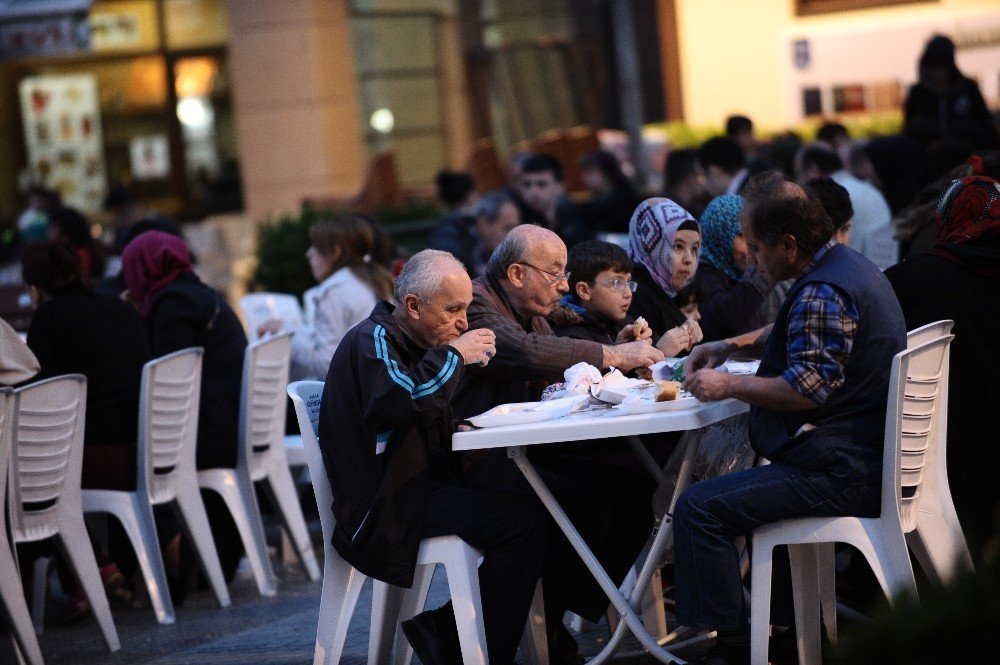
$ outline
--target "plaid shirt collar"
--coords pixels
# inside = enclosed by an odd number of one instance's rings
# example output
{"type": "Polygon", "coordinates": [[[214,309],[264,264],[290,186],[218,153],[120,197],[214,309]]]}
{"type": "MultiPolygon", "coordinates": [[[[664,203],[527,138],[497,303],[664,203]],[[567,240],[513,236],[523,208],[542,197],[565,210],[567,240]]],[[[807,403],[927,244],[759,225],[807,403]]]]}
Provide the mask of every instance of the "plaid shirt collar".
{"type": "Polygon", "coordinates": [[[838,244],[837,241],[832,238],[816,252],[804,267],[799,275],[796,279],[796,282],[807,276],[818,264],[822,259],[832,248],[838,244]]]}

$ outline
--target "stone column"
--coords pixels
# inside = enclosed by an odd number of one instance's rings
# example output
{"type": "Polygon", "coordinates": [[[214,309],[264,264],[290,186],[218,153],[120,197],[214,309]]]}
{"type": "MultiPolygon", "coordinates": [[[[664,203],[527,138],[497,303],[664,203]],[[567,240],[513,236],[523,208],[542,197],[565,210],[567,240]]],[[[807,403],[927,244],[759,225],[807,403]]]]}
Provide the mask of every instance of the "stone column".
{"type": "Polygon", "coordinates": [[[360,186],[367,161],[362,131],[358,88],[347,0],[226,0],[231,33],[229,55],[246,213],[254,220],[298,209],[304,197],[325,194],[350,194],[360,186]]]}

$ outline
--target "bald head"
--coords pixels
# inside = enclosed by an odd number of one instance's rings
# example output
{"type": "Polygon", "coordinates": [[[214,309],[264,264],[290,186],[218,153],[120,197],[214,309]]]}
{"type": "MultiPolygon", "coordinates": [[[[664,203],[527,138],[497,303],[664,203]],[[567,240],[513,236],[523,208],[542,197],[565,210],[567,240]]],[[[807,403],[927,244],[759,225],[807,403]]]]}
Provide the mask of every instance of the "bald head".
{"type": "Polygon", "coordinates": [[[565,244],[557,234],[550,230],[533,224],[522,224],[511,230],[504,239],[496,248],[490,258],[487,267],[487,275],[498,281],[507,279],[507,270],[511,265],[522,262],[534,263],[539,254],[560,253],[565,257],[566,253],[565,244]]]}

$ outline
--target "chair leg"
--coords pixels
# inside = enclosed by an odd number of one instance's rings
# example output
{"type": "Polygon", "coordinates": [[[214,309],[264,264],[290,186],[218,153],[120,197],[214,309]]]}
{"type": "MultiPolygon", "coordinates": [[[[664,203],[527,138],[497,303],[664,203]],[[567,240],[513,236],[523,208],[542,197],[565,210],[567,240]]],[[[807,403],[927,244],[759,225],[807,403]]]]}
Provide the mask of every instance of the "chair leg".
{"type": "Polygon", "coordinates": [[[309,579],[316,582],[321,576],[317,559],[312,544],[297,493],[287,465],[282,469],[282,464],[274,463],[269,470],[265,482],[266,490],[274,506],[278,509],[284,529],[288,533],[300,561],[309,579]]]}
{"type": "Polygon", "coordinates": [[[133,493],[129,497],[129,508],[112,513],[120,520],[131,542],[144,578],[151,603],[159,623],[166,625],[175,623],[175,615],[169,591],[162,555],[156,534],[156,527],[150,503],[146,497],[133,493]]]}
{"type": "Polygon", "coordinates": [[[864,532],[868,538],[851,543],[863,553],[883,589],[888,600],[892,603],[903,593],[909,593],[915,600],[918,596],[916,585],[904,536],[900,529],[886,529],[880,520],[863,521],[864,532]]]}
{"type": "Polygon", "coordinates": [[[486,665],[487,661],[486,639],[483,618],[478,578],[478,555],[472,548],[465,546],[460,553],[456,551],[449,561],[444,562],[446,569],[457,626],[464,665],[486,665]]]}
{"type": "Polygon", "coordinates": [[[753,549],[751,571],[751,608],[750,612],[751,652],[751,665],[767,665],[768,659],[770,607],[773,544],[756,535],[753,540],[753,549]]]}
{"type": "Polygon", "coordinates": [[[0,607],[10,619],[12,637],[20,659],[30,665],[42,665],[42,657],[38,641],[24,595],[17,563],[14,559],[10,545],[7,541],[5,527],[0,524],[0,607]]]}
{"type": "MultiPolygon", "coordinates": [[[[337,555],[326,555],[325,562],[313,665],[335,665],[340,662],[352,614],[367,577],[355,569],[337,555]]],[[[329,543],[325,547],[333,548],[329,543]]]]}
{"type": "Polygon", "coordinates": [[[82,513],[78,515],[63,515],[60,521],[60,530],[56,538],[62,553],[73,569],[99,624],[105,641],[109,651],[114,652],[120,650],[120,643],[111,613],[107,597],[101,582],[97,564],[83,520],[82,513]]]}
{"type": "Polygon", "coordinates": [[[788,547],[790,561],[793,595],[793,606],[797,639],[797,650],[800,665],[821,665],[820,609],[819,582],[817,575],[817,545],[813,544],[790,545],[788,547]]]}
{"type": "MultiPolygon", "coordinates": [[[[398,622],[408,620],[423,611],[434,573],[437,565],[418,565],[416,569],[412,587],[404,594],[399,613],[398,622]]],[[[395,635],[394,644],[393,661],[394,665],[410,665],[413,654],[412,647],[401,630],[397,630],[395,635]]]]}
{"type": "Polygon", "coordinates": [[[966,541],[956,518],[955,524],[950,524],[943,514],[933,510],[920,512],[917,518],[916,528],[906,535],[906,541],[927,576],[938,584],[945,584],[953,578],[956,573],[963,569],[969,571],[974,569],[966,541]]]}
{"type": "Polygon", "coordinates": [[[399,620],[399,615],[402,602],[406,589],[373,580],[371,621],[367,662],[371,665],[389,665],[392,661],[392,654],[393,644],[399,620]]]}
{"type": "Polygon", "coordinates": [[[200,486],[216,491],[222,496],[232,516],[240,534],[260,595],[265,596],[272,596],[276,594],[276,578],[270,563],[262,523],[252,482],[246,477],[229,469],[213,469],[198,472],[200,486]]]}
{"type": "Polygon", "coordinates": [[[825,626],[828,639],[833,644],[837,644],[837,611],[836,582],[835,543],[828,542],[816,544],[816,560],[818,584],[823,625],[825,626]]]}
{"type": "Polygon", "coordinates": [[[44,630],[44,615],[47,591],[47,585],[49,572],[49,568],[52,557],[42,557],[36,558],[33,568],[32,595],[32,618],[35,630],[37,634],[42,634],[44,630]]]}
{"type": "Polygon", "coordinates": [[[191,542],[202,569],[212,588],[220,607],[228,607],[231,602],[221,565],[199,489],[192,481],[187,487],[179,488],[173,508],[186,538],[191,542]]]}
{"type": "Polygon", "coordinates": [[[523,636],[520,645],[522,660],[526,665],[549,665],[548,650],[544,606],[542,581],[540,579],[536,587],[523,636]]]}

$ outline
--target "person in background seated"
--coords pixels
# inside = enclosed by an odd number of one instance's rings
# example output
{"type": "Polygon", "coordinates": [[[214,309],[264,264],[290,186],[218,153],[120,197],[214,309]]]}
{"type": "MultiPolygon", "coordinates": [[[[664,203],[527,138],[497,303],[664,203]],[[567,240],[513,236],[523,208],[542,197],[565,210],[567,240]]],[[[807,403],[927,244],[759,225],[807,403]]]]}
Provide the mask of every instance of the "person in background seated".
{"type": "Polygon", "coordinates": [[[527,155],[520,163],[520,172],[515,183],[515,187],[521,212],[522,223],[537,225],[555,232],[565,242],[566,246],[572,246],[584,240],[593,239],[596,230],[586,226],[565,191],[563,166],[556,157],[543,153],[527,155]]]}
{"type": "Polygon", "coordinates": [[[697,157],[697,151],[693,149],[671,150],[667,155],[664,171],[663,197],[674,201],[682,208],[688,211],[695,217],[699,217],[712,197],[705,188],[705,176],[700,172],[697,157]]]}
{"type": "MultiPolygon", "coordinates": [[[[463,266],[446,252],[424,249],[406,263],[395,283],[395,306],[383,300],[365,320],[349,331],[333,356],[320,407],[319,440],[333,493],[336,522],[333,545],[345,560],[364,574],[397,586],[411,587],[420,539],[454,534],[485,555],[478,570],[489,662],[505,665],[513,662],[547,550],[546,518],[532,494],[488,484],[471,485],[462,481],[449,446],[453,429],[450,404],[468,365],[487,365],[496,352],[494,332],[484,328],[470,330],[465,313],[473,297],[471,282],[463,266]]],[[[453,611],[450,603],[402,623],[404,633],[423,663],[449,665],[462,662],[453,611]]]]}
{"type": "Polygon", "coordinates": [[[475,241],[471,249],[469,262],[463,261],[469,270],[470,277],[479,277],[485,274],[489,257],[510,231],[521,223],[520,210],[514,200],[501,190],[483,195],[476,204],[473,211],[475,234],[475,241]]]}
{"type": "Polygon", "coordinates": [[[701,321],[700,304],[705,301],[706,291],[699,276],[697,277],[679,291],[674,298],[674,303],[678,308],[687,318],[697,322],[701,321]]]}
{"type": "Polygon", "coordinates": [[[694,484],[680,496],[674,514],[677,620],[682,625],[719,631],[716,645],[704,663],[749,663],[749,627],[736,540],[749,535],[760,525],[806,516],[876,516],[880,512],[883,443],[892,357],[907,346],[903,314],[887,280],[869,260],[831,239],[832,223],[820,205],[795,183],[775,181],[750,196],[740,218],[751,264],[776,281],[796,278],[774,324],[742,336],[696,346],[686,364],[686,390],[705,401],[735,397],[750,403],[750,441],[756,451],[772,463],[694,484]],[[735,352],[763,352],[757,376],[737,376],[713,369],[735,352]]]}
{"type": "Polygon", "coordinates": [[[620,331],[634,322],[628,313],[636,283],[631,280],[632,262],[623,248],[609,242],[593,240],[580,243],[571,249],[568,256],[567,270],[572,276],[571,291],[562,300],[568,306],[555,311],[549,320],[556,335],[576,339],[586,339],[604,344],[612,345],[618,343],[620,331]]]}
{"type": "MultiPolygon", "coordinates": [[[[179,350],[194,347],[204,347],[196,453],[197,469],[235,467],[237,462],[239,411],[244,352],[248,343],[240,320],[223,297],[200,280],[193,272],[187,243],[176,236],[159,231],[149,231],[137,236],[126,245],[122,254],[122,270],[129,300],[136,305],[145,322],[153,356],[161,357],[179,350]]],[[[202,493],[225,579],[231,581],[243,552],[242,542],[228,509],[218,493],[206,490],[202,493]]],[[[168,575],[174,577],[170,595],[178,605],[186,595],[196,568],[193,551],[177,531],[160,525],[167,542],[163,549],[168,575]]],[[[157,514],[167,520],[170,512],[157,514]]]]}
{"type": "Polygon", "coordinates": [[[852,228],[852,220],[854,216],[851,199],[847,190],[830,177],[819,177],[808,180],[803,186],[809,195],[819,201],[830,218],[834,227],[833,237],[838,243],[849,245],[850,236],[852,228]]]}
{"type": "MultiPolygon", "coordinates": [[[[87,386],[82,477],[82,488],[135,491],[137,483],[137,428],[142,367],[152,356],[142,319],[133,307],[119,299],[94,294],[84,283],[78,251],[62,241],[45,241],[27,246],[22,257],[22,273],[37,306],[30,325],[27,342],[41,366],[37,379],[77,373],[87,377],[87,386]]],[[[125,579],[113,561],[121,563],[126,572],[132,572],[134,559],[128,539],[117,527],[109,531],[110,556],[95,544],[95,552],[106,591],[113,600],[126,598],[125,579]]],[[[82,590],[76,589],[70,597],[68,610],[88,606],[82,590]]]]}
{"type": "Polygon", "coordinates": [[[633,261],[632,276],[638,285],[628,312],[635,319],[641,316],[647,320],[652,332],[656,347],[667,357],[674,357],[684,353],[703,339],[700,326],[683,315],[672,301],[676,293],[693,279],[698,266],[701,238],[698,222],[688,213],[670,199],[654,198],[645,201],[637,208],[630,223],[628,254],[633,261]]]}
{"type": "Polygon", "coordinates": [[[744,199],[736,195],[722,195],[712,200],[701,217],[700,224],[703,242],[697,277],[704,291],[704,298],[699,302],[701,315],[700,326],[705,339],[718,340],[759,328],[762,324],[757,313],[774,284],[756,269],[748,267],[746,243],[740,228],[739,216],[744,206],[744,199]]]}
{"type": "Polygon", "coordinates": [[[739,194],[747,181],[749,172],[746,167],[747,158],[740,146],[733,140],[727,137],[719,136],[708,140],[699,147],[697,155],[699,165],[705,178],[705,187],[712,196],[718,196],[724,194],[739,194]]]}
{"type": "Polygon", "coordinates": [[[755,135],[753,122],[749,117],[741,115],[732,115],[727,118],[725,125],[726,136],[737,144],[742,150],[744,155],[748,160],[752,158],[760,147],[755,135]]]}
{"type": "Polygon", "coordinates": [[[467,265],[476,239],[473,221],[473,210],[478,199],[472,179],[468,174],[442,170],[436,175],[437,197],[444,207],[444,214],[437,226],[431,233],[426,242],[426,247],[450,252],[454,256],[467,265]]]}
{"type": "MultiPolygon", "coordinates": [[[[309,229],[310,246],[305,255],[313,275],[320,285],[305,295],[313,300],[313,320],[302,324],[293,331],[290,380],[319,380],[325,376],[334,352],[348,330],[368,316],[378,301],[391,298],[393,280],[390,274],[371,257],[373,238],[371,226],[359,216],[347,215],[315,222],[309,229]]],[[[273,334],[282,330],[283,320],[271,319],[258,326],[257,335],[273,334]]]]}
{"type": "Polygon", "coordinates": [[[943,319],[953,319],[955,336],[950,353],[949,402],[947,442],[947,468],[954,505],[975,560],[979,561],[1000,542],[1000,504],[996,488],[996,469],[1000,467],[1000,449],[994,444],[1000,423],[996,410],[1000,402],[1000,386],[994,372],[984,369],[991,360],[1000,356],[1000,248],[1000,185],[995,178],[972,176],[953,181],[940,199],[935,227],[936,243],[929,252],[909,258],[884,272],[899,299],[909,330],[943,319]]]}
{"type": "Polygon", "coordinates": [[[595,150],[584,155],[580,160],[584,182],[592,197],[587,201],[578,204],[577,209],[587,228],[595,232],[618,233],[627,233],[629,220],[633,211],[642,199],[624,172],[618,159],[614,154],[604,150],[595,150]]]}

